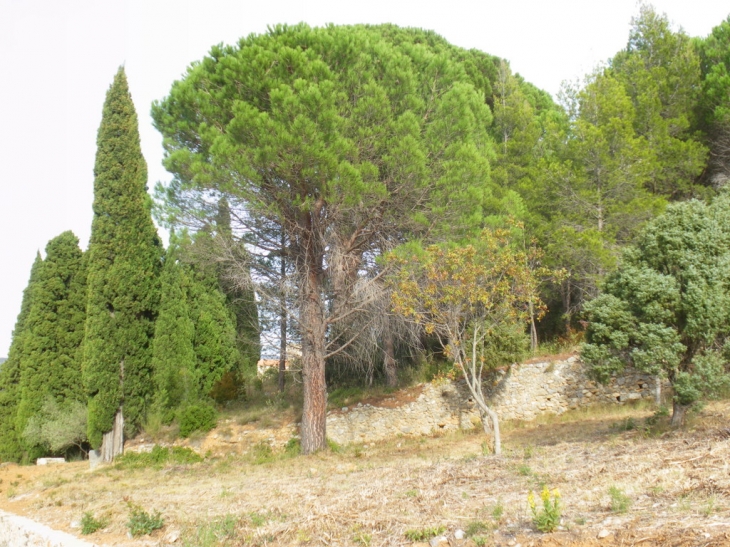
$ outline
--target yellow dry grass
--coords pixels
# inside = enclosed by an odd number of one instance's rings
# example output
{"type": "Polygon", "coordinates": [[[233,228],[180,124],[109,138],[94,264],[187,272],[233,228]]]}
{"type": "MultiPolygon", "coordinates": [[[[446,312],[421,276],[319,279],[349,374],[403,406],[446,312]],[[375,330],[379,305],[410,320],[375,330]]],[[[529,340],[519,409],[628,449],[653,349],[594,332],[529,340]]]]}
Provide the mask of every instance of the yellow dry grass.
{"type": "Polygon", "coordinates": [[[599,409],[534,423],[507,425],[504,437],[505,453],[499,457],[482,454],[483,437],[473,432],[430,438],[399,438],[385,443],[346,447],[306,457],[263,456],[256,465],[250,450],[242,449],[240,443],[226,455],[220,454],[197,464],[126,470],[113,466],[90,471],[84,462],[49,468],[6,466],[0,469],[0,508],[28,516],[58,529],[79,533],[79,529],[70,527],[86,512],[110,518],[110,526],[88,537],[98,545],[164,545],[178,535],[174,545],[209,547],[228,545],[288,546],[293,545],[394,546],[412,544],[410,538],[442,527],[454,545],[591,546],[625,545],[710,546],[730,545],[730,403],[710,403],[683,431],[671,431],[659,423],[647,429],[648,408],[599,409]],[[560,490],[563,510],[561,529],[549,535],[535,532],[527,504],[529,490],[539,491],[543,485],[560,490]],[[143,540],[130,540],[126,535],[129,502],[162,514],[166,527],[143,540]],[[612,511],[611,488],[629,500],[625,512],[612,511]],[[457,529],[471,531],[472,538],[458,543],[452,536],[457,529]]]}

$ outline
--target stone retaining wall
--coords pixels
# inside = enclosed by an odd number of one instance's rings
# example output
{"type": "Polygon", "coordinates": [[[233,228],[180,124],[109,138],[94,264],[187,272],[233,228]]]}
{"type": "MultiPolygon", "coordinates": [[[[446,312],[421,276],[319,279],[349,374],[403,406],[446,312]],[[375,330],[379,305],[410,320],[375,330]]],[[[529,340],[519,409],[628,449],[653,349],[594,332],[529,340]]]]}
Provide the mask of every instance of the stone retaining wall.
{"type": "MultiPolygon", "coordinates": [[[[568,358],[516,365],[497,372],[487,381],[491,404],[502,420],[532,420],[543,413],[560,414],[568,410],[599,404],[622,404],[629,401],[655,397],[656,380],[651,376],[630,370],[605,385],[598,384],[587,377],[584,366],[575,355],[568,358]]],[[[330,412],[327,418],[328,437],[337,443],[370,442],[392,438],[396,436],[429,435],[437,431],[473,428],[479,424],[479,416],[465,383],[461,382],[426,383],[416,400],[395,408],[365,404],[330,412]]]]}

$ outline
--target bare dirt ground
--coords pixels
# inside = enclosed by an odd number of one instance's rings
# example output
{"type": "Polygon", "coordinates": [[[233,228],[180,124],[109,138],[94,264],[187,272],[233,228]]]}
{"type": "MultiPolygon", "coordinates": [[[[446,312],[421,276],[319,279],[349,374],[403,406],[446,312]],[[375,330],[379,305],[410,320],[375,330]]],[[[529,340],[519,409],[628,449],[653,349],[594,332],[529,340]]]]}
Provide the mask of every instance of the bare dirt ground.
{"type": "Polygon", "coordinates": [[[651,411],[633,408],[568,415],[542,423],[505,424],[503,456],[483,455],[483,436],[475,432],[432,438],[399,438],[387,443],[348,447],[311,456],[283,457],[276,454],[254,457],[251,448],[262,439],[283,439],[292,432],[290,424],[272,431],[227,422],[196,444],[212,454],[201,463],[126,470],[114,465],[90,471],[86,461],[51,467],[21,467],[7,464],[0,469],[0,508],[79,535],[78,522],[85,512],[111,520],[106,528],[84,538],[99,545],[276,546],[305,545],[381,546],[423,544],[439,531],[454,545],[467,545],[555,547],[560,546],[730,546],[730,402],[713,403],[691,418],[686,430],[672,431],[662,425],[646,426],[651,411]],[[535,530],[526,499],[530,490],[539,492],[543,485],[560,490],[562,510],[561,528],[546,535],[535,530]],[[127,538],[128,502],[162,514],[165,527],[138,541],[127,538]],[[467,540],[455,540],[456,530],[467,531],[467,540]]]}

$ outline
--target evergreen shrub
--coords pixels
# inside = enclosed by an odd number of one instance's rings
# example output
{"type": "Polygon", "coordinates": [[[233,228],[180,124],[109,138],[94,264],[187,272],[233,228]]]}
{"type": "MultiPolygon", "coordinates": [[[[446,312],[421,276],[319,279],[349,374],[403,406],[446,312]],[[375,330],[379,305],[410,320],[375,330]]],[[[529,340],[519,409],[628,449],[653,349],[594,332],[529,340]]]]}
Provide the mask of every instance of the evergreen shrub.
{"type": "Polygon", "coordinates": [[[208,432],[216,426],[217,412],[213,407],[204,403],[199,403],[186,406],[180,413],[179,419],[180,431],[180,435],[184,438],[188,437],[192,433],[196,431],[208,432]]]}

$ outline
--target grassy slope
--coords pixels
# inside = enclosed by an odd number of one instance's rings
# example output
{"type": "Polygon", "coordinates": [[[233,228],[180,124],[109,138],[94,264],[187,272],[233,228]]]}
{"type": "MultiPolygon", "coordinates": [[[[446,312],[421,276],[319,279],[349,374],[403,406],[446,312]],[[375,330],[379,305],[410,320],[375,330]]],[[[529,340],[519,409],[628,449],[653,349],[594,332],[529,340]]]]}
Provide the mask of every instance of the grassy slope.
{"type": "MultiPolygon", "coordinates": [[[[180,534],[177,545],[404,545],[442,529],[449,535],[459,528],[471,534],[470,544],[508,545],[513,539],[525,545],[631,545],[724,545],[730,542],[730,443],[726,421],[730,403],[712,403],[683,431],[667,431],[660,423],[647,430],[648,409],[624,407],[573,414],[529,424],[506,424],[504,457],[482,455],[482,437],[477,434],[458,434],[436,438],[399,439],[376,445],[345,447],[308,457],[271,453],[257,445],[246,453],[208,458],[200,463],[130,469],[119,466],[90,471],[84,462],[53,468],[7,466],[0,469],[1,507],[66,530],[87,511],[110,520],[110,526],[89,537],[93,542],[109,545],[139,545],[126,538],[127,501],[163,515],[166,527],[152,536],[155,544],[170,534],[180,534]],[[527,493],[544,485],[561,490],[562,530],[545,535],[534,532],[527,504],[527,493]],[[594,539],[601,530],[611,533],[603,540],[594,539]]],[[[268,418],[273,426],[287,420],[268,418]]]]}

